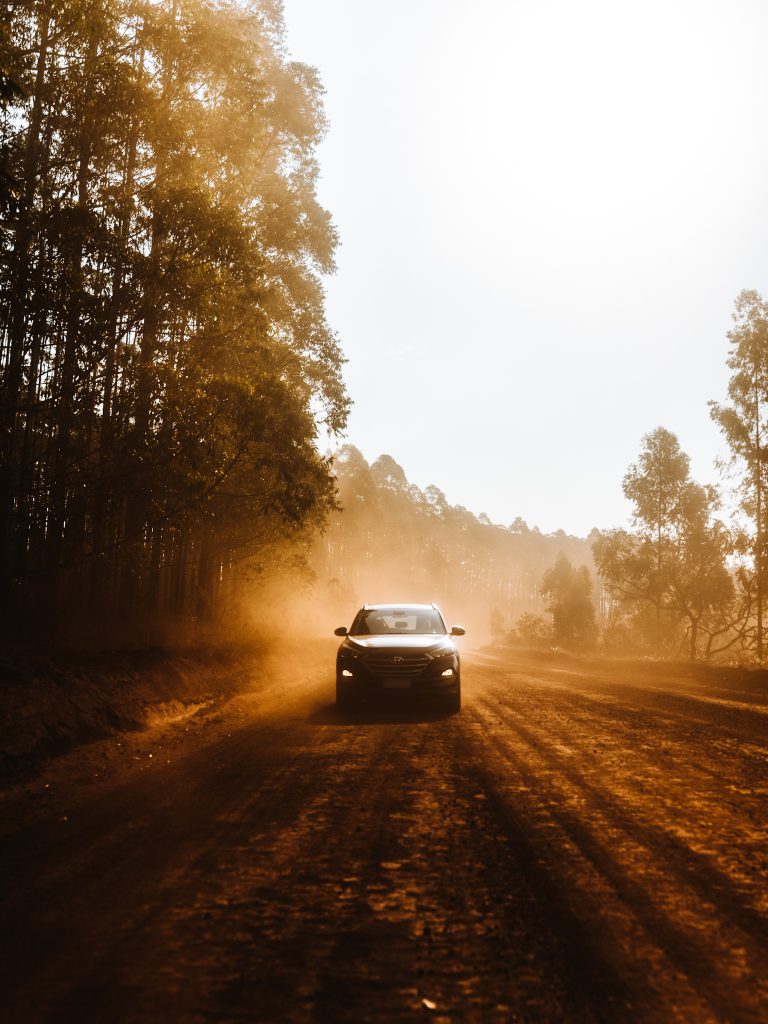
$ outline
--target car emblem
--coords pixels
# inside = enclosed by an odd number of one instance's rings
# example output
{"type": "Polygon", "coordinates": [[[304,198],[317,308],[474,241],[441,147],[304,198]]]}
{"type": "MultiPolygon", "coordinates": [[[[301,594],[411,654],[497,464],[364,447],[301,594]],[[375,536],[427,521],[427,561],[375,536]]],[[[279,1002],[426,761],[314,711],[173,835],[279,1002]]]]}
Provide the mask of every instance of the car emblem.
{"type": "Polygon", "coordinates": [[[392,658],[392,662],[397,664],[398,663],[402,663],[404,659],[402,658],[404,657],[396,656],[392,658]]]}

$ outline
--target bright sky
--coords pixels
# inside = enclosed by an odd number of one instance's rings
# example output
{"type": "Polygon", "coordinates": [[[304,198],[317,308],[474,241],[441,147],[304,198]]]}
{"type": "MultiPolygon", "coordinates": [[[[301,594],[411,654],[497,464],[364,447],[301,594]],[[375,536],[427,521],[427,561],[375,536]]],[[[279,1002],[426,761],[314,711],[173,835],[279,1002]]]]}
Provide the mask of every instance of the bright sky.
{"type": "Polygon", "coordinates": [[[507,525],[518,515],[547,532],[560,528],[578,534],[627,522],[621,479],[646,433],[661,424],[676,433],[702,483],[720,479],[712,463],[722,446],[705,403],[725,397],[727,338],[734,299],[743,287],[768,292],[768,3],[756,0],[284,0],[292,57],[319,67],[331,129],[318,154],[322,171],[319,193],[342,235],[337,274],[328,281],[328,311],[349,361],[345,374],[354,403],[347,437],[371,460],[384,451],[400,462],[412,483],[438,485],[450,500],[507,525]]]}

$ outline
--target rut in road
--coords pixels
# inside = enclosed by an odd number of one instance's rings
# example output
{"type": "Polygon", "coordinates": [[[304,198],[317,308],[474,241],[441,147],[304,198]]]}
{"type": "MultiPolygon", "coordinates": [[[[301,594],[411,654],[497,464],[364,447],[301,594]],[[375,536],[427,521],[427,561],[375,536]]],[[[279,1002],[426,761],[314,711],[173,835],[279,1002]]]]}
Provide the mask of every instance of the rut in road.
{"type": "Polygon", "coordinates": [[[256,692],[239,721],[227,715],[206,742],[193,750],[168,748],[169,760],[103,791],[84,795],[67,824],[45,818],[27,824],[3,860],[19,884],[4,906],[14,938],[1,967],[13,1019],[28,1021],[421,1021],[425,1014],[442,1021],[664,1022],[757,1022],[767,1018],[764,826],[760,813],[766,761],[760,728],[738,702],[722,718],[717,703],[594,678],[467,659],[465,710],[457,717],[406,707],[374,709],[343,719],[329,706],[330,680],[312,669],[269,699],[256,692]]]}
{"type": "MultiPolygon", "coordinates": [[[[695,993],[706,1002],[690,1019],[702,1019],[707,1011],[716,1020],[763,1020],[768,1002],[768,919],[765,913],[765,829],[759,805],[766,781],[766,746],[730,744],[730,764],[718,757],[722,774],[713,771],[703,730],[684,716],[676,716],[672,730],[664,699],[658,709],[654,692],[622,687],[623,701],[592,682],[586,690],[563,684],[561,674],[552,674],[555,684],[542,688],[542,679],[513,673],[501,689],[497,671],[490,674],[490,686],[472,708],[483,727],[482,744],[500,763],[492,770],[489,757],[472,759],[494,780],[518,778],[517,784],[503,786],[506,808],[514,791],[517,813],[526,816],[528,835],[541,837],[537,849],[552,856],[552,877],[568,890],[587,918],[590,903],[599,910],[603,935],[618,961],[623,947],[633,964],[646,963],[649,985],[676,1005],[695,993]],[[762,778],[763,790],[755,793],[755,784],[762,778]],[[739,800],[728,794],[729,781],[739,800]]],[[[758,729],[750,738],[760,737],[762,726],[746,707],[740,729],[758,729]]]]}

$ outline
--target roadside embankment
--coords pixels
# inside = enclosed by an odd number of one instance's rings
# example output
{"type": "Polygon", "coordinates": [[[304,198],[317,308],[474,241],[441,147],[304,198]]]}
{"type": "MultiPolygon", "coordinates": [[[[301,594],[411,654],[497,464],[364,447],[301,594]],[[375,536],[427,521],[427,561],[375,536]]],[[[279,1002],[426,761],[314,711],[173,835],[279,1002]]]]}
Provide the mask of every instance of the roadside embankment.
{"type": "Polygon", "coordinates": [[[0,660],[0,785],[10,784],[35,774],[46,760],[81,745],[119,733],[139,730],[167,721],[180,720],[222,703],[244,687],[259,653],[257,649],[221,650],[186,652],[152,649],[138,651],[22,657],[7,653],[0,660]]]}

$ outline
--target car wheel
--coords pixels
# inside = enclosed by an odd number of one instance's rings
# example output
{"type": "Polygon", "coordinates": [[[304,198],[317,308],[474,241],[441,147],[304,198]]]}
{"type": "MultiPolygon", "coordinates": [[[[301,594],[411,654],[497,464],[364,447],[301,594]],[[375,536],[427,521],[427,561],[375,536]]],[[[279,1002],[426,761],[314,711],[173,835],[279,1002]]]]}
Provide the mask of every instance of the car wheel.
{"type": "Polygon", "coordinates": [[[453,713],[458,713],[461,709],[461,689],[459,685],[456,691],[448,697],[446,704],[447,710],[453,713]]]}
{"type": "Polygon", "coordinates": [[[343,683],[337,680],[336,687],[336,705],[339,710],[350,710],[354,705],[354,699],[349,687],[343,683]]]}

